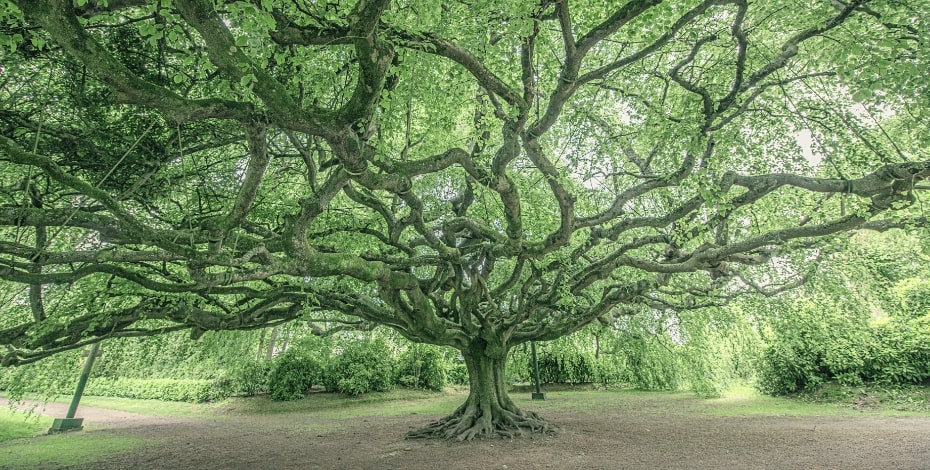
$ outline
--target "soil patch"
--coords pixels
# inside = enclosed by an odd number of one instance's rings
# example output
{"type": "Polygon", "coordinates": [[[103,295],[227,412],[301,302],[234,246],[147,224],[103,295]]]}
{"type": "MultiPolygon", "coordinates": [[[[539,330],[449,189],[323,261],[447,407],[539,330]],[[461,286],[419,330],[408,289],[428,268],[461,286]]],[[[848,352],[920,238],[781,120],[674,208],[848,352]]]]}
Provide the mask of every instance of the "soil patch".
{"type": "MultiPolygon", "coordinates": [[[[574,393],[551,394],[546,403],[517,399],[518,406],[535,411],[562,429],[558,433],[511,440],[485,440],[461,443],[402,439],[404,433],[442,417],[438,414],[380,413],[343,418],[322,412],[251,414],[223,410],[210,417],[154,417],[94,408],[81,408],[88,434],[141,438],[151,443],[128,454],[116,455],[82,468],[109,469],[142,468],[168,468],[225,469],[229,468],[324,469],[336,468],[365,469],[466,469],[583,468],[588,469],[663,468],[930,468],[930,417],[841,416],[720,416],[702,409],[699,401],[606,393],[599,403],[572,403],[574,393]]],[[[382,408],[402,405],[386,401],[382,408]]]]}

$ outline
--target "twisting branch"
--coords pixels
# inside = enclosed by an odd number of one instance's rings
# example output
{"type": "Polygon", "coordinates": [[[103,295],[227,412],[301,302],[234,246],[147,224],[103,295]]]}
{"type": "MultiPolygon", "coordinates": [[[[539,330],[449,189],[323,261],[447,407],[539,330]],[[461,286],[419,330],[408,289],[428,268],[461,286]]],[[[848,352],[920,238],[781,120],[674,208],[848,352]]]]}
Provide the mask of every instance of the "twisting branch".
{"type": "MultiPolygon", "coordinates": [[[[208,330],[245,329],[280,324],[311,312],[321,333],[330,311],[348,316],[337,328],[387,325],[409,339],[458,348],[472,367],[500,363],[514,343],[560,337],[596,321],[649,308],[692,308],[726,302],[732,294],[773,289],[752,281],[750,268],[844,230],[883,230],[927,222],[912,207],[930,175],[930,163],[912,155],[911,162],[884,166],[849,159],[848,178],[789,173],[764,158],[784,149],[785,133],[807,125],[795,104],[772,98],[771,91],[804,81],[807,93],[829,97],[834,85],[813,79],[835,75],[800,45],[829,34],[842,49],[856,33],[853,16],[875,22],[862,0],[833,9],[805,11],[804,24],[791,18],[795,8],[773,9],[745,0],[702,0],[684,6],[653,0],[629,0],[605,9],[580,2],[544,1],[475,19],[495,6],[451,2],[415,10],[386,0],[362,0],[325,7],[300,1],[276,5],[268,17],[267,1],[248,6],[261,17],[246,18],[209,0],[161,1],[157,15],[145,14],[156,2],[117,0],[78,8],[66,0],[18,1],[30,31],[40,30],[56,45],[44,52],[16,50],[0,85],[0,162],[7,177],[0,189],[0,226],[28,239],[0,239],[0,282],[32,287],[32,303],[45,293],[45,314],[21,302],[6,307],[0,343],[9,346],[6,364],[23,363],[97,339],[190,329],[194,338],[208,330]],[[139,164],[144,177],[97,188],[101,165],[121,159],[142,114],[151,126],[139,164]],[[78,306],[50,308],[69,285],[122,296],[116,307],[78,306]],[[760,13],[798,25],[794,32],[756,34],[760,13]],[[856,203],[855,210],[834,212],[832,194],[856,203]],[[49,85],[19,85],[47,68],[49,85]],[[42,184],[40,194],[16,184],[26,175],[42,184]],[[124,44],[137,31],[154,43],[124,44]],[[55,227],[64,235],[53,242],[41,231],[55,227]],[[24,143],[38,134],[45,140],[32,151],[24,143]],[[676,16],[653,22],[645,17],[673,11],[676,16]],[[21,97],[48,97],[44,108],[21,97]],[[117,17],[139,11],[128,25],[117,17]],[[159,40],[141,32],[155,25],[159,40]],[[95,99],[110,95],[119,106],[95,99]]],[[[842,137],[850,123],[826,114],[817,131],[837,137],[832,159],[858,154],[867,143],[842,137]]],[[[915,119],[889,104],[904,127],[915,119]]],[[[822,109],[846,104],[826,97],[822,109]]]]}
{"type": "Polygon", "coordinates": [[[59,44],[72,56],[78,59],[96,75],[100,80],[109,85],[116,91],[120,102],[156,108],[179,123],[189,120],[212,118],[243,120],[252,113],[252,108],[249,104],[220,99],[188,100],[166,89],[140,79],[121,63],[81,27],[70,0],[17,0],[16,4],[25,14],[36,21],[59,44]]]}

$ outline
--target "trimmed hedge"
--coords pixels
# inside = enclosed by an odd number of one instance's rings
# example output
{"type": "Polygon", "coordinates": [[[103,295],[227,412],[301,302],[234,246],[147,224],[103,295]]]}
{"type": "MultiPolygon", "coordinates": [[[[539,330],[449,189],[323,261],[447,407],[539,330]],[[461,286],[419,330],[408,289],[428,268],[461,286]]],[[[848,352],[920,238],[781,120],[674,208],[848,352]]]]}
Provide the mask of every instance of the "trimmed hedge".
{"type": "Polygon", "coordinates": [[[97,377],[89,380],[84,394],[90,395],[141,399],[150,399],[170,401],[193,402],[202,402],[213,401],[231,396],[228,391],[220,387],[210,380],[180,379],[146,379],[97,377]]]}

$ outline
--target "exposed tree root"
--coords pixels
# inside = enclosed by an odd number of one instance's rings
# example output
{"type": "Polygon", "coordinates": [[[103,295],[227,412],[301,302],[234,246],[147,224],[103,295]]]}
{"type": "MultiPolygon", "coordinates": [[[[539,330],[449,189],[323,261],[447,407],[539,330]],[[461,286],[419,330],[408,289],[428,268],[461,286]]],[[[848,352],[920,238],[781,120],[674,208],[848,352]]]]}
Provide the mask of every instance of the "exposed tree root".
{"type": "Polygon", "coordinates": [[[428,438],[465,441],[477,438],[513,437],[536,433],[554,432],[555,428],[533,412],[525,412],[519,409],[508,396],[506,386],[505,361],[507,350],[501,347],[493,348],[496,354],[492,357],[484,353],[488,348],[488,342],[476,340],[468,349],[462,351],[469,375],[470,385],[468,400],[453,413],[426,427],[406,434],[408,439],[421,438],[428,438]]]}
{"type": "Polygon", "coordinates": [[[505,409],[498,406],[480,406],[470,400],[451,414],[424,428],[409,432],[405,437],[409,439],[428,438],[465,441],[477,438],[494,438],[498,437],[509,438],[535,433],[544,433],[555,432],[555,428],[533,412],[524,412],[515,407],[511,409],[505,409]]]}

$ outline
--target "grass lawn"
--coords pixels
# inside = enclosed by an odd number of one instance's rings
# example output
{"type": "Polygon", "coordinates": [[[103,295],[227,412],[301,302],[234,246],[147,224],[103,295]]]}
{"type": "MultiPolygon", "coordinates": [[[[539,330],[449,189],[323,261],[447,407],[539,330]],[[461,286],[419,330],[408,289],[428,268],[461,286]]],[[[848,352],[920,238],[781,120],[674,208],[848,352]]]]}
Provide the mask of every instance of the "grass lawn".
{"type": "MultiPolygon", "coordinates": [[[[86,396],[81,397],[80,407],[91,407],[122,411],[146,415],[181,417],[188,416],[197,416],[211,413],[218,407],[222,407],[229,399],[213,403],[192,403],[169,401],[132,399],[127,398],[86,396]]],[[[22,398],[30,401],[69,404],[72,396],[57,396],[50,399],[39,396],[32,396],[27,393],[22,398]]],[[[0,402],[9,397],[4,393],[0,392],[0,402]]]]}
{"type": "MultiPolygon", "coordinates": [[[[512,392],[511,396],[518,406],[539,412],[543,417],[549,411],[596,415],[608,408],[611,412],[688,416],[918,416],[930,417],[930,410],[902,408],[901,404],[919,401],[928,391],[922,388],[907,392],[896,392],[892,401],[873,400],[876,394],[861,390],[840,393],[832,390],[812,398],[779,398],[762,395],[750,387],[739,387],[730,390],[720,398],[704,399],[689,392],[651,392],[628,390],[545,390],[549,400],[532,402],[529,391],[512,392]],[[867,407],[860,406],[864,396],[869,398],[867,407]]],[[[115,398],[85,397],[81,406],[111,409],[146,415],[210,420],[266,416],[276,423],[280,421],[289,424],[266,424],[266,432],[274,433],[276,429],[299,429],[303,432],[336,431],[351,424],[355,418],[415,415],[435,416],[450,413],[466,399],[467,390],[451,389],[444,392],[432,392],[398,389],[390,392],[372,393],[353,398],[337,394],[312,393],[303,399],[287,402],[276,402],[265,396],[226,399],[215,403],[196,404],[115,398]]],[[[19,469],[69,465],[79,466],[102,459],[110,455],[130,452],[139,447],[157,443],[139,439],[92,431],[45,435],[53,420],[48,417],[0,409],[0,467],[19,469]]]]}
{"type": "Polygon", "coordinates": [[[127,452],[147,443],[141,439],[113,436],[104,436],[79,432],[65,433],[17,440],[0,447],[0,467],[14,469],[52,468],[64,465],[75,466],[93,462],[110,455],[127,452]]]}
{"type": "Polygon", "coordinates": [[[12,441],[0,447],[0,468],[29,469],[67,465],[80,465],[86,462],[93,462],[103,456],[130,450],[134,447],[143,444],[142,440],[110,436],[104,437],[76,432],[51,436],[46,435],[53,422],[52,417],[10,409],[0,410],[0,442],[12,441]]]}
{"type": "Polygon", "coordinates": [[[3,442],[15,439],[31,437],[47,432],[52,424],[52,418],[36,414],[32,414],[7,408],[0,410],[0,442],[3,442]]]}
{"type": "MultiPolygon", "coordinates": [[[[622,395],[620,402],[639,410],[653,410],[657,412],[689,412],[696,411],[718,415],[833,416],[873,413],[884,416],[930,416],[930,387],[907,387],[887,390],[879,387],[841,387],[834,384],[826,384],[816,391],[792,397],[773,397],[761,394],[750,386],[735,386],[718,398],[703,399],[690,392],[663,392],[628,390],[591,390],[584,387],[554,386],[555,391],[543,390],[550,396],[564,396],[572,398],[543,405],[594,411],[606,401],[617,403],[616,394],[622,395]],[[668,408],[669,400],[677,403],[674,408],[668,408]]],[[[86,396],[82,398],[81,405],[155,416],[186,417],[290,413],[316,413],[325,418],[348,418],[361,415],[386,416],[411,413],[422,414],[436,414],[450,412],[465,399],[468,389],[459,387],[441,393],[400,388],[387,392],[375,392],[356,397],[329,393],[315,392],[300,400],[277,402],[266,396],[231,398],[211,403],[193,403],[86,396]]],[[[52,420],[30,427],[25,424],[21,412],[16,419],[0,414],[0,441],[18,437],[26,437],[49,427],[52,420]]],[[[527,391],[511,391],[511,397],[523,406],[531,402],[527,391]]],[[[59,397],[51,401],[68,404],[71,397],[59,397]]]]}

